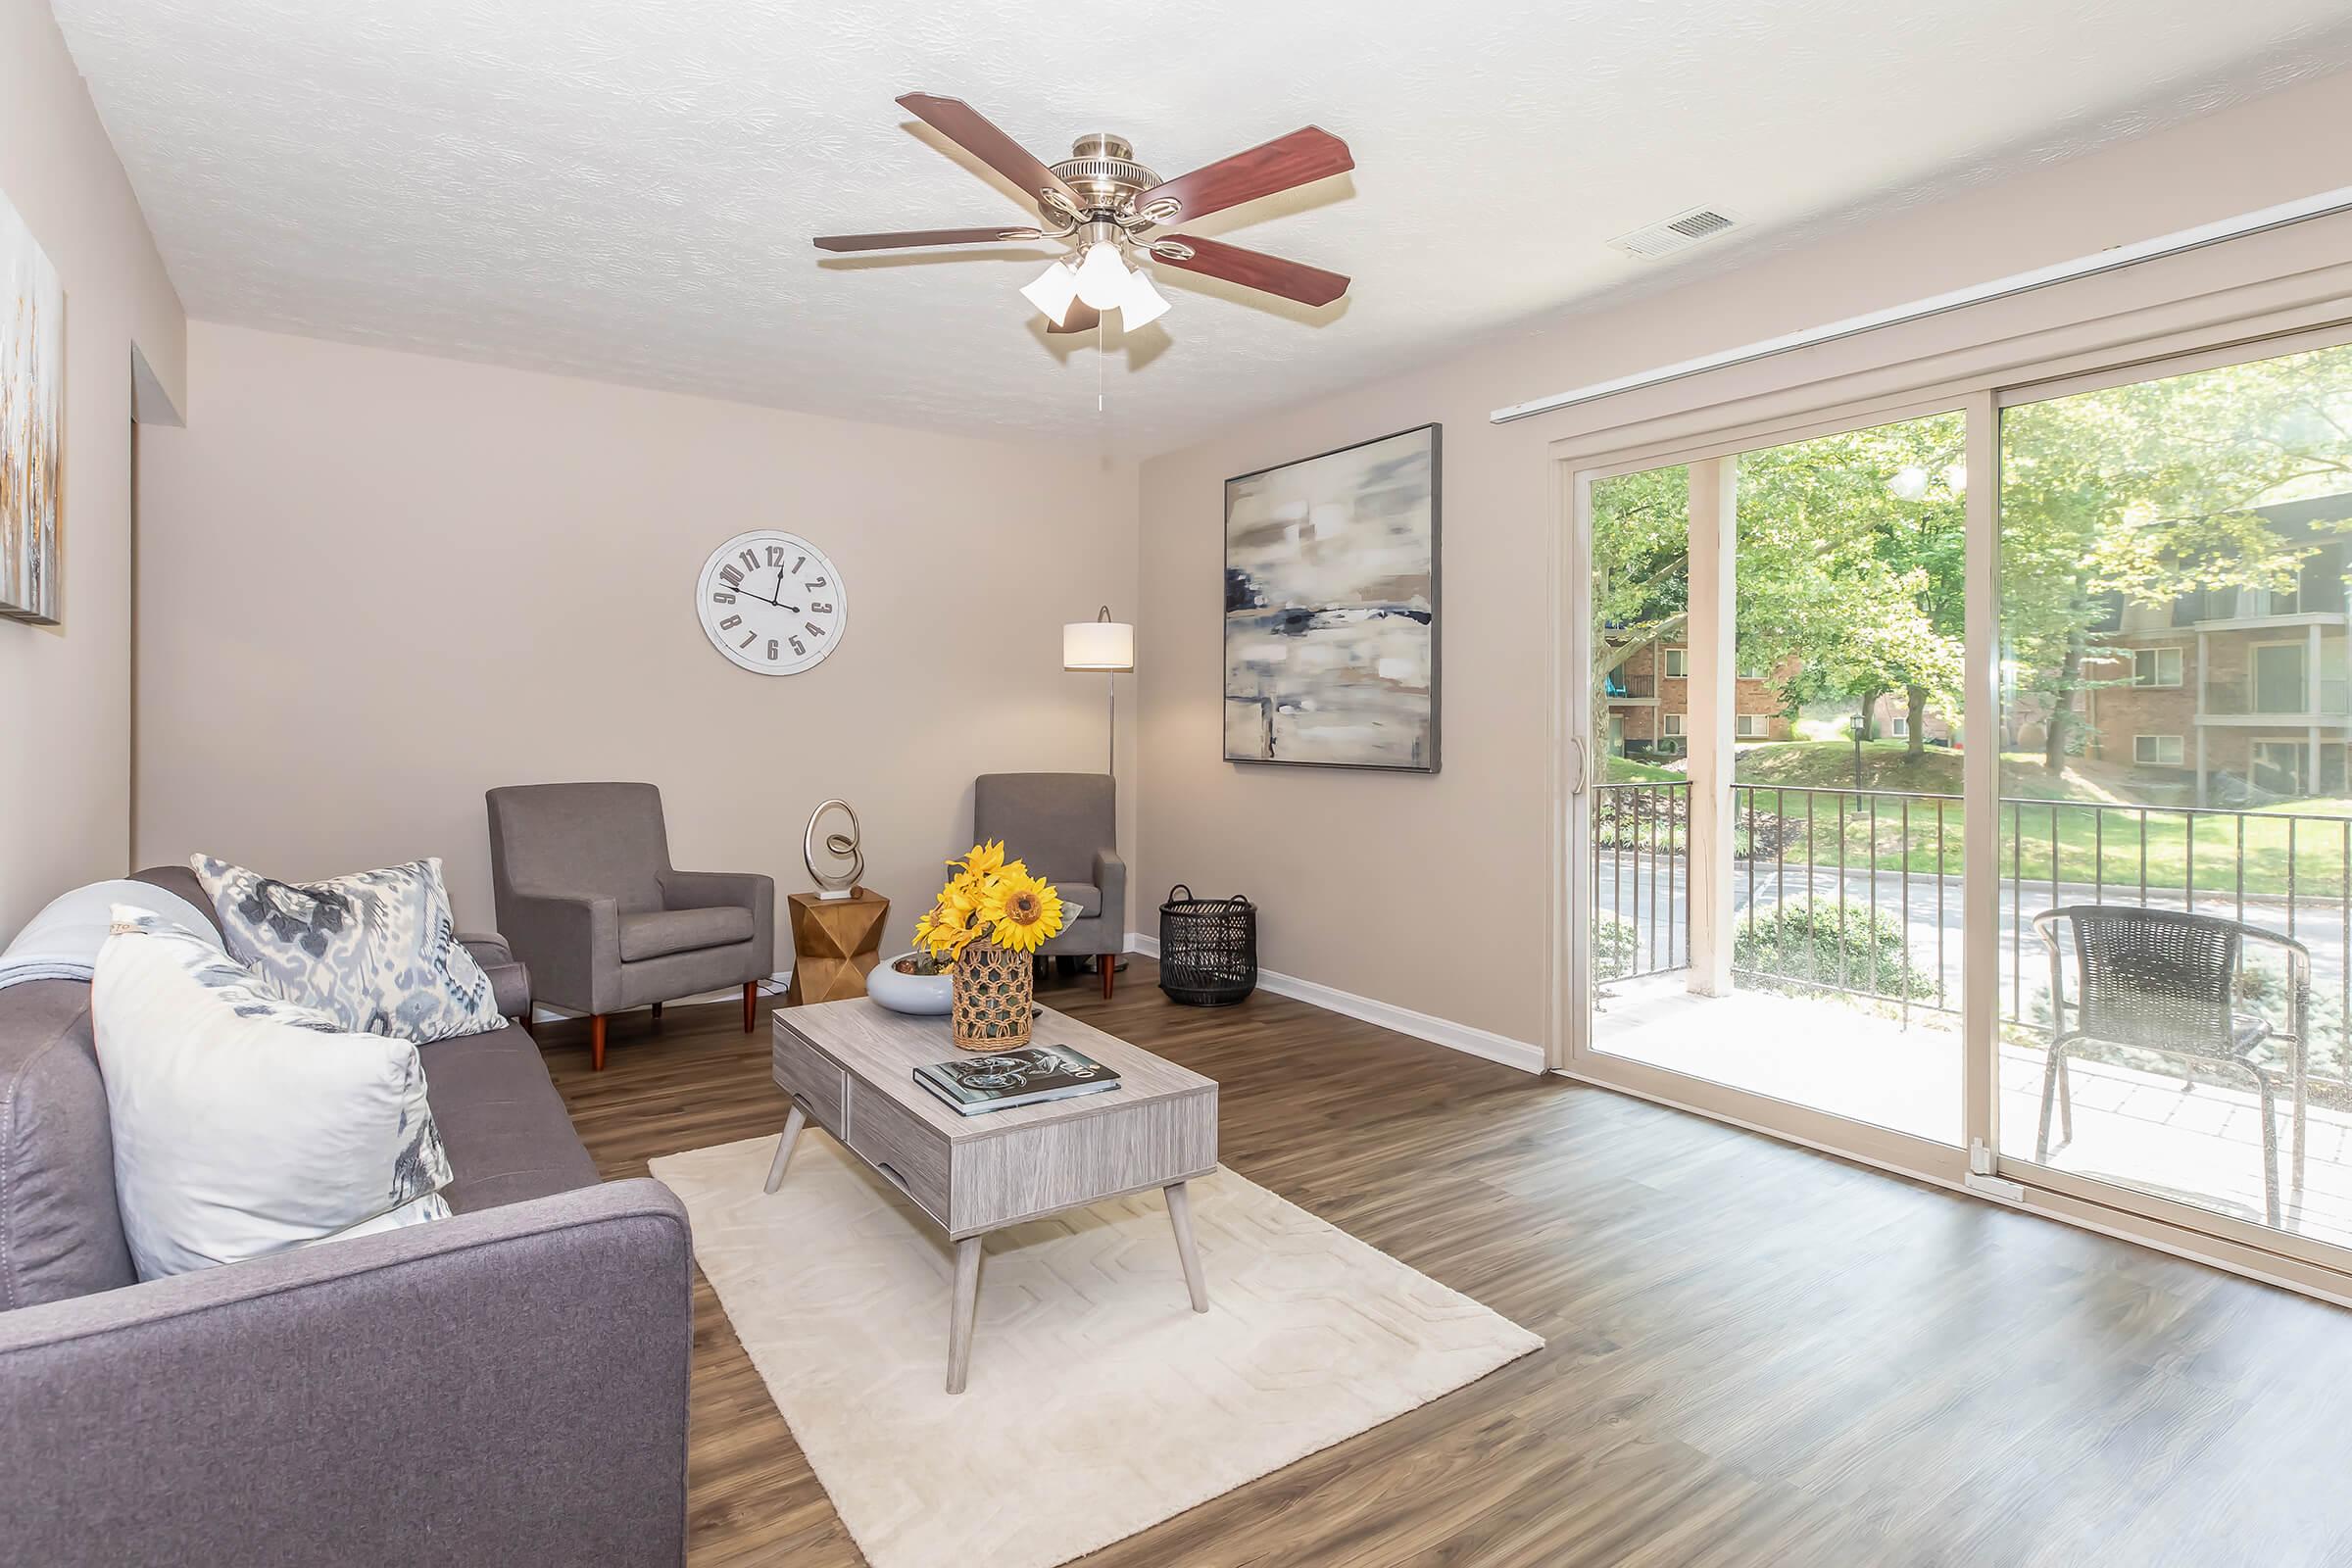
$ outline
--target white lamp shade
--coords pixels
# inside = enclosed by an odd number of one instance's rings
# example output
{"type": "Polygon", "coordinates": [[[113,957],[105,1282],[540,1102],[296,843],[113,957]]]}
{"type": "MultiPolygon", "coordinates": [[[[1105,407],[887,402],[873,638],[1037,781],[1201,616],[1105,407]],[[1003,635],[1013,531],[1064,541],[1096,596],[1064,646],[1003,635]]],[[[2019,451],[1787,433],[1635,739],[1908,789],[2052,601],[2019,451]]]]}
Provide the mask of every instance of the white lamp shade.
{"type": "Polygon", "coordinates": [[[1139,269],[1129,274],[1120,304],[1123,329],[1132,331],[1164,315],[1171,308],[1169,303],[1156,289],[1148,273],[1139,269]]]}
{"type": "Polygon", "coordinates": [[[1116,244],[1108,241],[1099,241],[1089,246],[1076,272],[1077,298],[1098,311],[1118,308],[1125,298],[1129,273],[1116,244]]]}
{"type": "Polygon", "coordinates": [[[1064,669],[1072,671],[1132,671],[1134,667],[1134,629],[1131,623],[1095,620],[1064,624],[1064,669]]]}
{"type": "Polygon", "coordinates": [[[1066,262],[1057,260],[1020,292],[1055,325],[1061,325],[1078,291],[1076,275],[1066,262]]]}

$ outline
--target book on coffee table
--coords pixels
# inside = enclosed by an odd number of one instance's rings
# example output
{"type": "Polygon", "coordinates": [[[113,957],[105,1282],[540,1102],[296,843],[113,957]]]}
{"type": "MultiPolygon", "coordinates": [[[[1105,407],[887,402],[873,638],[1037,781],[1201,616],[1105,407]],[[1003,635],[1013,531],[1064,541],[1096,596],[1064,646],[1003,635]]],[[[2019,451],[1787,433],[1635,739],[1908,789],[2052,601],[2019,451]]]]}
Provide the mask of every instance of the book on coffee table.
{"type": "Polygon", "coordinates": [[[913,1068],[913,1079],[938,1098],[965,1116],[1117,1089],[1119,1073],[1069,1047],[1028,1047],[998,1053],[970,1055],[913,1068]]]}

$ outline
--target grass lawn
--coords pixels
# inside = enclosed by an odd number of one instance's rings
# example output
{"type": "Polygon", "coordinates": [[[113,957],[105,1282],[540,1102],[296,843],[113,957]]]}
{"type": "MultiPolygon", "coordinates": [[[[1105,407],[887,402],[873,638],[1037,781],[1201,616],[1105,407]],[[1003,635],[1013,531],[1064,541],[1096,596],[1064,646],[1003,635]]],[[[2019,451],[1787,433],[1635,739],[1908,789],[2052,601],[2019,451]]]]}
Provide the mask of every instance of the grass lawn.
{"type": "Polygon", "coordinates": [[[1604,759],[1605,766],[1601,782],[1609,784],[1660,782],[1678,783],[1687,781],[1688,775],[1683,771],[1647,763],[1625,757],[1612,755],[1604,759]]]}
{"type": "MultiPolygon", "coordinates": [[[[2000,875],[2047,890],[2049,883],[2099,885],[2110,899],[2136,899],[2143,882],[2151,898],[2179,899],[2189,885],[2192,858],[2196,893],[2226,898],[2244,893],[2334,901],[2344,898],[2352,868],[2352,798],[2305,799],[2252,811],[2200,813],[2130,801],[2123,781],[2090,767],[2049,776],[2036,756],[2019,754],[2003,758],[2000,875]]],[[[1860,869],[1958,876],[1962,869],[1964,812],[1958,801],[1910,800],[1907,830],[1902,800],[1880,795],[1873,828],[1870,796],[1851,794],[1854,756],[1850,740],[1768,743],[1739,748],[1736,832],[1744,849],[1752,820],[1761,849],[1755,873],[1764,878],[1777,858],[1790,865],[1838,866],[1860,869]]],[[[1864,789],[1913,795],[1959,795],[1962,755],[1936,747],[1914,760],[1901,741],[1882,741],[1862,747],[1864,789]]],[[[1681,781],[1682,772],[1610,759],[1609,782],[1681,781]]],[[[1625,822],[1629,842],[1653,839],[1645,814],[1625,822]]],[[[1681,829],[1660,826],[1658,848],[1680,848],[1681,829]]]]}

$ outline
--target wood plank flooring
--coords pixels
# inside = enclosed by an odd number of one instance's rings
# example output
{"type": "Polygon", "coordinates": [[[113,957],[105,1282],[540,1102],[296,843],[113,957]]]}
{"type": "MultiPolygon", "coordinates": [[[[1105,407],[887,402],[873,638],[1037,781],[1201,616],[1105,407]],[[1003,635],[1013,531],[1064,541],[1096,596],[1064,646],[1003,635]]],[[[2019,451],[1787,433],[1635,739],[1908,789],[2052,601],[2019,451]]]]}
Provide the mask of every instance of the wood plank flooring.
{"type": "MultiPolygon", "coordinates": [[[[1546,1337],[1546,1348],[1463,1390],[1086,1558],[1088,1568],[1420,1564],[1538,1565],[2352,1564],[2352,1313],[1587,1086],[1528,1076],[1267,994],[1230,1010],[1171,1005],[1139,957],[1106,1004],[1088,976],[1047,987],[1049,1004],[1219,1080],[1223,1161],[1234,1169],[1546,1337]]],[[[769,1083],[767,1026],[747,1037],[732,1004],[614,1018],[606,1072],[589,1074],[584,1027],[543,1026],[551,1065],[584,1138],[608,1176],[643,1174],[649,1156],[779,1130],[787,1103],[769,1083]]],[[[692,1563],[844,1568],[861,1561],[706,1285],[698,1284],[690,1497],[692,1563]]]]}

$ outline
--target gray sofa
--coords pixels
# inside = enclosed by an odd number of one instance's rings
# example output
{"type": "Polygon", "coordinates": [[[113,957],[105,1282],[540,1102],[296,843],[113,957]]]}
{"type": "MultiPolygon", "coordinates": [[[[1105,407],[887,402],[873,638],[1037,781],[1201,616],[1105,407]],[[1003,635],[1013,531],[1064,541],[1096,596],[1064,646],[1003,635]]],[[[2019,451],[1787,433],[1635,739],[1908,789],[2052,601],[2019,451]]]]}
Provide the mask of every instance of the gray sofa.
{"type": "Polygon", "coordinates": [[[1126,865],[1115,848],[1115,785],[1109,774],[1015,773],[979,776],[975,781],[975,837],[982,842],[1003,840],[1008,858],[1024,859],[1030,869],[1081,904],[1087,911],[1042,947],[1044,956],[1100,957],[1104,998],[1112,996],[1116,956],[1125,947],[1126,865]]]}
{"type": "MultiPolygon", "coordinates": [[[[432,1106],[455,1169],[450,1219],[146,1283],[135,1282],[117,1210],[106,1101],[94,1054],[86,984],[49,980],[0,991],[0,1560],[32,1564],[677,1564],[683,1560],[691,1253],[683,1206],[651,1179],[601,1183],[531,1041],[518,1027],[421,1047],[432,1106]]],[[[465,939],[498,984],[502,1008],[528,1009],[528,982],[498,938],[465,939]]],[[[209,911],[211,905],[184,867],[136,873],[209,911]]]]}

